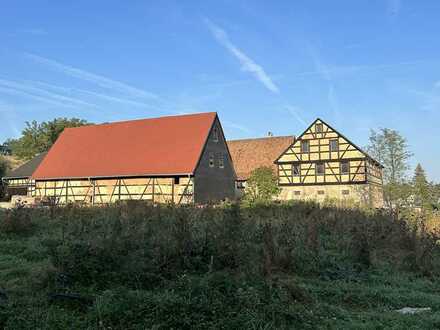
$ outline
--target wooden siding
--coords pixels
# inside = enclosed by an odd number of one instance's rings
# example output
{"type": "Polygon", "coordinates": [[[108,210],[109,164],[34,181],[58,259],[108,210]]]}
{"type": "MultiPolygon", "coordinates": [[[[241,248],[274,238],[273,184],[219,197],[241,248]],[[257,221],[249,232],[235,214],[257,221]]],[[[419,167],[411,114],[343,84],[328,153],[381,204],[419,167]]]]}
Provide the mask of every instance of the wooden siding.
{"type": "Polygon", "coordinates": [[[236,177],[231,158],[220,122],[216,119],[210,132],[199,162],[195,172],[194,184],[195,198],[195,203],[203,203],[219,201],[227,199],[231,200],[236,198],[235,183],[236,177]],[[214,164],[210,167],[210,159],[212,156],[214,160],[214,164]],[[222,158],[223,166],[220,165],[222,158]]]}

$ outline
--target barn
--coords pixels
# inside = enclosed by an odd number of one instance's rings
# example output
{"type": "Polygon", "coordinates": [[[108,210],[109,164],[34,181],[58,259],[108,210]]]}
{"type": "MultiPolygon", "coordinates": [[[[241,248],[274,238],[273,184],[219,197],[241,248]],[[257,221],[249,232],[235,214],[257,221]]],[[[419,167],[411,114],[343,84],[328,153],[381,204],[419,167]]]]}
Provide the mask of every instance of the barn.
{"type": "Polygon", "coordinates": [[[203,203],[235,198],[235,173],[220,121],[215,112],[173,116],[127,121],[65,129],[31,177],[35,182],[34,197],[54,200],[59,204],[74,202],[96,205],[125,200],[143,200],[155,203],[172,203],[176,204],[195,203],[203,203]]]}
{"type": "Polygon", "coordinates": [[[17,168],[13,170],[6,173],[6,175],[1,179],[6,183],[7,191],[7,195],[11,196],[16,195],[26,196],[27,195],[31,196],[34,192],[35,184],[34,180],[31,179],[31,176],[47,154],[48,153],[44,152],[37,155],[17,168]]]}

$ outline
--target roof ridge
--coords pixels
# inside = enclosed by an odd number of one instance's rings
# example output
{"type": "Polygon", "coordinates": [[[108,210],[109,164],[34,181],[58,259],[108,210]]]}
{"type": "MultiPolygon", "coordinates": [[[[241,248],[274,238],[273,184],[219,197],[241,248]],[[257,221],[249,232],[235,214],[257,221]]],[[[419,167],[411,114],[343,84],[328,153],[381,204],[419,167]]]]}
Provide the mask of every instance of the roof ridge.
{"type": "Polygon", "coordinates": [[[293,135],[285,135],[281,136],[268,136],[264,137],[248,138],[242,139],[228,140],[225,142],[236,142],[243,141],[260,140],[268,139],[283,138],[291,138],[295,139],[295,136],[293,135]]]}
{"type": "Polygon", "coordinates": [[[177,118],[194,116],[207,115],[217,115],[217,112],[200,112],[198,113],[181,114],[171,115],[162,116],[147,118],[142,118],[126,120],[117,121],[111,122],[107,122],[95,124],[91,124],[77,127],[73,127],[65,128],[70,130],[73,129],[89,127],[95,127],[106,126],[122,124],[129,123],[139,122],[151,120],[155,120],[173,118],[177,118]]]}

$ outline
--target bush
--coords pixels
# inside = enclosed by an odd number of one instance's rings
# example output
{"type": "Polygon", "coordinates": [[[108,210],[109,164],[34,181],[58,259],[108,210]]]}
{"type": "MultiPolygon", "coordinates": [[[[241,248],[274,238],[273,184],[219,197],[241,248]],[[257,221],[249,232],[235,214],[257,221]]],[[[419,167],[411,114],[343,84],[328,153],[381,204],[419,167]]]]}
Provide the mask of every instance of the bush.
{"type": "Polygon", "coordinates": [[[31,219],[31,211],[23,206],[19,205],[11,210],[6,210],[0,218],[0,232],[7,234],[26,235],[30,234],[32,230],[33,226],[31,219]]]}

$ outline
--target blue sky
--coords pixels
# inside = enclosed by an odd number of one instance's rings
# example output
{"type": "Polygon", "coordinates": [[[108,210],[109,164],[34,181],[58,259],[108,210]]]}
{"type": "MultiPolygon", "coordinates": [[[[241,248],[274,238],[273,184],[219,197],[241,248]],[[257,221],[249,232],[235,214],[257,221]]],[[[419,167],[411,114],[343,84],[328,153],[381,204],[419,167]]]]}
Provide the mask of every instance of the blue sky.
{"type": "Polygon", "coordinates": [[[396,129],[406,137],[414,154],[412,165],[420,161],[431,179],[440,181],[440,132],[438,125],[440,118],[440,1],[379,0],[375,1],[157,1],[14,1],[0,2],[0,141],[18,136],[26,120],[42,121],[62,116],[83,118],[93,122],[103,122],[193,112],[218,111],[228,139],[264,136],[270,131],[277,135],[299,135],[315,117],[320,117],[362,146],[367,144],[370,129],[385,127],[396,129]]]}

